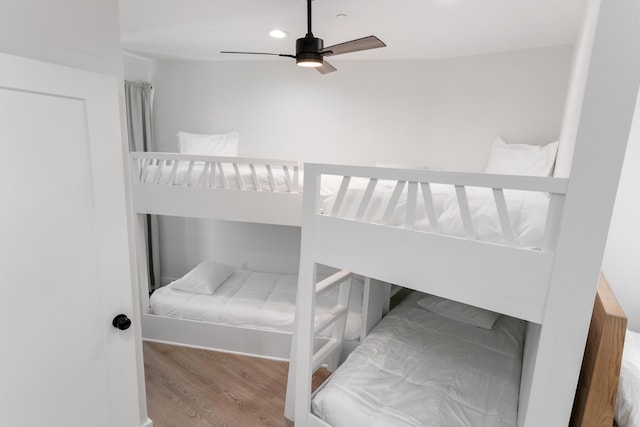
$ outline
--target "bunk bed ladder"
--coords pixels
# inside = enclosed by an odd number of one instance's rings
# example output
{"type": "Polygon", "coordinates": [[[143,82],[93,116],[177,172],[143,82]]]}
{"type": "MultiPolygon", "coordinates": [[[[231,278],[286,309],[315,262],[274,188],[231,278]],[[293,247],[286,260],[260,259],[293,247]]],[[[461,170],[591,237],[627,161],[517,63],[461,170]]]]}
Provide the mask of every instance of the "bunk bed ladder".
{"type": "MultiPolygon", "coordinates": [[[[341,360],[343,343],[351,290],[351,282],[352,272],[341,270],[315,284],[315,298],[339,285],[339,293],[336,305],[326,316],[323,320],[313,325],[313,341],[323,343],[318,347],[314,346],[312,353],[310,375],[325,364],[330,371],[336,369],[341,360]],[[333,326],[333,330],[329,339],[317,340],[317,336],[333,326]]],[[[285,417],[290,420],[294,419],[295,391],[295,366],[296,362],[292,356],[290,362],[285,407],[285,417]]],[[[299,324],[295,323],[292,344],[293,349],[296,345],[296,330],[299,324]]],[[[311,317],[315,319],[315,304],[312,304],[311,317]]]]}
{"type": "Polygon", "coordinates": [[[314,336],[317,336],[332,326],[334,327],[330,339],[314,352],[312,359],[312,371],[314,372],[324,364],[327,364],[329,370],[335,370],[339,364],[346,323],[351,286],[351,273],[344,269],[321,281],[316,284],[316,298],[322,294],[337,286],[340,286],[339,294],[336,306],[330,311],[325,319],[314,327],[314,336]]]}

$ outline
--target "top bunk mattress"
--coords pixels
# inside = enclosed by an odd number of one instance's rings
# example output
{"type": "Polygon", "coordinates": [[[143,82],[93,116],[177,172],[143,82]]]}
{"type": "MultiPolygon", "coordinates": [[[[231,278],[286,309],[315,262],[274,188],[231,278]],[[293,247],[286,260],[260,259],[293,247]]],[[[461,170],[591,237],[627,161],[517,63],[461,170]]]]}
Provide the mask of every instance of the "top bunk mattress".
{"type": "Polygon", "coordinates": [[[490,330],[452,320],[426,310],[415,303],[425,294],[414,292],[384,318],[336,371],[312,401],[313,412],[334,427],[447,426],[516,426],[520,376],[525,322],[501,315],[490,330]]]}
{"type": "MultiPolygon", "coordinates": [[[[252,168],[247,165],[237,165],[237,172],[232,163],[222,163],[214,169],[204,162],[197,162],[191,167],[186,161],[178,162],[175,171],[173,166],[167,165],[162,166],[152,165],[148,166],[142,174],[140,181],[149,184],[173,185],[181,186],[236,189],[257,190],[280,192],[288,192],[293,191],[293,177],[291,172],[282,168],[275,168],[270,171],[263,165],[259,165],[252,168]]],[[[232,161],[233,157],[228,159],[232,161]]]]}
{"type": "MultiPolygon", "coordinates": [[[[212,323],[270,331],[292,333],[295,311],[297,280],[297,275],[278,274],[245,270],[236,270],[211,294],[197,294],[174,289],[174,282],[155,291],[150,298],[151,314],[212,323]]],[[[359,279],[351,278],[352,282],[349,309],[345,331],[345,339],[356,340],[360,334],[362,312],[363,284],[359,279]]],[[[320,322],[326,318],[329,312],[336,304],[339,292],[338,286],[318,296],[316,304],[316,321],[320,322]]]]}
{"type": "MultiPolygon", "coordinates": [[[[340,196],[337,190],[336,177],[331,175],[322,175],[323,187],[321,201],[321,213],[340,218],[404,228],[408,207],[408,189],[404,188],[400,194],[395,195],[397,181],[389,180],[378,180],[365,210],[361,211],[361,204],[366,195],[370,180],[363,178],[352,178],[336,213],[334,209],[340,196]],[[330,189],[334,189],[333,193],[327,196],[330,189]]],[[[515,190],[503,190],[504,197],[512,235],[512,246],[529,249],[540,249],[543,243],[549,202],[549,193],[515,190]]],[[[424,201],[424,194],[414,199],[412,229],[425,232],[437,232],[451,237],[468,238],[463,221],[458,195],[454,186],[446,184],[430,184],[428,196],[432,201],[434,225],[430,223],[428,210],[424,201]]],[[[468,186],[466,190],[466,198],[476,240],[503,245],[507,243],[498,212],[493,189],[468,186]]]]}
{"type": "MultiPolygon", "coordinates": [[[[242,163],[235,163],[235,157],[227,157],[225,162],[212,163],[216,166],[211,166],[203,161],[195,161],[191,166],[188,161],[175,160],[175,166],[166,164],[162,165],[151,164],[142,169],[138,178],[140,183],[192,187],[199,187],[219,189],[258,191],[289,193],[302,193],[302,184],[304,180],[304,173],[301,169],[294,171],[290,167],[274,166],[269,166],[262,164],[251,165],[242,163]]],[[[322,198],[327,198],[336,192],[341,182],[341,177],[335,176],[324,176],[322,182],[320,194],[322,198]]],[[[269,159],[264,160],[268,165],[269,159]]]]}

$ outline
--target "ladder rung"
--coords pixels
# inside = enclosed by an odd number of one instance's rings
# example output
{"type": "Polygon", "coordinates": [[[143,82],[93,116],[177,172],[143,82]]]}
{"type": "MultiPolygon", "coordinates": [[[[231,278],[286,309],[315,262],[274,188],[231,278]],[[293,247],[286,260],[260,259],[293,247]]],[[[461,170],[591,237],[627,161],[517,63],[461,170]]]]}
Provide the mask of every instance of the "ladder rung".
{"type": "Polygon", "coordinates": [[[320,348],[314,355],[312,361],[312,372],[315,372],[330,355],[341,346],[341,341],[336,339],[331,339],[320,348]]]}
{"type": "Polygon", "coordinates": [[[352,273],[346,270],[342,270],[338,272],[321,281],[316,284],[316,296],[328,290],[334,286],[340,283],[345,279],[349,277],[352,273]]]}
{"type": "Polygon", "coordinates": [[[334,323],[343,315],[347,312],[347,307],[337,306],[331,310],[327,313],[328,317],[317,326],[316,327],[314,333],[318,334],[325,330],[328,327],[334,323]]]}

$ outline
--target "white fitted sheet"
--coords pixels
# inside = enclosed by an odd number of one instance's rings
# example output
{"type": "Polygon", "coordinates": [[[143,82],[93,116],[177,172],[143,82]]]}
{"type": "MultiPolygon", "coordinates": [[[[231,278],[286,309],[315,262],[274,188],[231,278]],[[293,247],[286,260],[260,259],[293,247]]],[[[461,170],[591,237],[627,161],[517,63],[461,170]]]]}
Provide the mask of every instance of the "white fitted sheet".
{"type": "Polygon", "coordinates": [[[616,421],[619,427],[636,427],[640,426],[640,333],[627,330],[625,338],[616,403],[615,416],[616,421]]]}
{"type": "MultiPolygon", "coordinates": [[[[260,189],[264,191],[289,192],[294,190],[287,185],[286,175],[282,166],[272,166],[273,185],[265,165],[255,165],[255,179],[249,165],[239,163],[237,175],[232,163],[222,163],[222,168],[224,172],[224,180],[217,165],[214,174],[211,168],[207,168],[205,179],[201,182],[202,176],[205,171],[205,164],[201,160],[195,163],[190,173],[188,173],[188,162],[180,160],[175,175],[172,179],[173,166],[162,166],[157,184],[168,185],[171,181],[171,185],[180,186],[186,185],[196,187],[201,185],[205,187],[221,189],[225,188],[225,180],[228,189],[237,190],[241,189],[240,179],[246,190],[256,190],[256,178],[260,185],[260,189]]],[[[327,198],[336,192],[343,177],[335,176],[323,176],[321,183],[321,198],[327,198]]],[[[142,182],[150,184],[154,182],[159,167],[151,164],[142,178],[142,182]]],[[[298,191],[302,193],[304,176],[302,168],[298,174],[298,191]]],[[[289,178],[292,187],[294,180],[294,173],[293,168],[289,167],[289,178]]],[[[229,162],[233,162],[233,158],[229,158],[229,162]]]]}
{"type": "MultiPolygon", "coordinates": [[[[503,190],[514,237],[514,245],[518,247],[538,249],[542,246],[549,200],[547,193],[511,190],[503,190]]],[[[504,238],[492,190],[488,188],[468,187],[466,191],[471,215],[478,241],[505,244],[504,238]]],[[[457,197],[454,186],[441,184],[431,184],[432,198],[439,229],[442,234],[457,237],[465,237],[465,233],[457,197]]],[[[364,222],[381,224],[397,181],[379,180],[363,218],[364,222]]],[[[369,181],[363,178],[353,178],[342,204],[338,218],[355,219],[369,181]]],[[[423,199],[422,193],[418,192],[415,216],[415,230],[430,231],[431,228],[423,199]]],[[[405,220],[407,203],[407,190],[406,185],[390,218],[389,226],[402,226],[405,220]]],[[[330,215],[337,198],[337,187],[334,178],[327,181],[329,188],[335,188],[336,193],[322,199],[322,211],[330,215]]]]}
{"type": "MultiPolygon", "coordinates": [[[[198,186],[201,182],[202,175],[205,170],[205,162],[196,162],[188,174],[188,162],[180,161],[175,175],[171,181],[173,166],[163,166],[158,183],[164,185],[169,184],[170,180],[173,185],[181,185],[198,186]]],[[[272,173],[274,186],[271,185],[266,167],[262,165],[255,165],[256,177],[262,189],[266,191],[274,191],[285,192],[289,191],[282,167],[276,166],[272,167],[272,173]]],[[[206,173],[202,186],[221,189],[225,188],[222,175],[217,167],[214,175],[210,167],[206,169],[206,173]]],[[[229,189],[240,189],[240,181],[232,164],[222,163],[225,178],[229,189]]],[[[239,165],[238,169],[242,182],[247,190],[256,190],[255,182],[249,165],[239,165]]],[[[152,165],[148,167],[147,172],[143,178],[144,183],[153,183],[159,166],[152,165]]],[[[293,184],[293,169],[289,167],[289,178],[293,184]]],[[[299,177],[300,189],[302,189],[302,181],[299,177]]]]}
{"type": "MultiPolygon", "coordinates": [[[[150,297],[151,313],[174,318],[194,320],[226,325],[282,332],[292,332],[295,310],[297,276],[242,270],[236,270],[212,295],[195,294],[174,289],[171,284],[156,290],[150,297]]],[[[357,279],[352,279],[351,295],[345,335],[346,339],[353,340],[359,337],[362,314],[363,283],[357,279]]],[[[335,306],[340,288],[335,287],[318,297],[316,308],[316,318],[319,322],[326,317],[328,311],[335,306]]]]}
{"type": "MultiPolygon", "coordinates": [[[[292,190],[287,184],[283,167],[272,166],[272,182],[264,165],[255,165],[256,178],[247,164],[238,164],[238,175],[231,163],[222,163],[225,180],[217,167],[214,174],[209,167],[203,180],[204,162],[196,162],[188,174],[188,162],[180,160],[174,178],[172,174],[173,166],[162,166],[158,184],[167,186],[171,180],[172,185],[237,190],[241,189],[240,178],[246,190],[256,190],[255,178],[263,191],[288,192],[292,190]]],[[[538,249],[542,247],[549,201],[547,193],[525,191],[503,190],[516,247],[538,249]]],[[[492,190],[488,188],[467,187],[466,191],[477,240],[501,244],[506,243],[498,215],[492,190]]],[[[438,223],[437,227],[442,234],[457,237],[466,237],[456,193],[453,185],[431,184],[432,199],[438,223]]],[[[393,180],[379,180],[363,218],[364,222],[380,224],[396,184],[393,180]]],[[[369,182],[366,178],[352,178],[338,217],[348,219],[355,218],[369,182]]],[[[336,198],[343,176],[322,175],[320,188],[321,212],[331,214],[336,198]]],[[[431,226],[427,214],[421,191],[419,191],[416,205],[415,228],[420,231],[431,231],[431,226]]],[[[403,226],[406,214],[407,200],[407,188],[405,187],[390,218],[389,226],[403,226]]],[[[142,178],[143,183],[154,183],[159,166],[151,165],[142,178]]],[[[304,175],[302,168],[298,177],[298,191],[302,192],[304,175]]],[[[289,180],[293,183],[293,170],[289,167],[289,180]]]]}
{"type": "Polygon", "coordinates": [[[332,376],[327,384],[314,398],[312,404],[313,412],[334,427],[379,427],[412,426],[464,427],[515,426],[517,422],[517,411],[525,322],[502,315],[496,322],[492,331],[448,319],[430,312],[418,306],[415,301],[425,295],[414,292],[382,320],[332,376]]]}

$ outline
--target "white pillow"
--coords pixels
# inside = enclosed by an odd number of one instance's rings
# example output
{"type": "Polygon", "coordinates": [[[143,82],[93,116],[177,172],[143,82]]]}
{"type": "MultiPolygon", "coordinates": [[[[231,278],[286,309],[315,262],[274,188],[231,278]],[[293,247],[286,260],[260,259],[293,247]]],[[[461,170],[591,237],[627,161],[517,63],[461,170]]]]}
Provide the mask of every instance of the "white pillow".
{"type": "Polygon", "coordinates": [[[535,176],[550,176],[554,166],[558,145],[558,141],[542,146],[523,144],[507,144],[501,137],[497,137],[492,144],[490,153],[487,165],[484,173],[535,176]]]}
{"type": "Polygon", "coordinates": [[[171,283],[172,288],[183,291],[198,294],[213,294],[216,290],[236,269],[231,266],[214,262],[202,262],[197,266],[181,278],[171,283]]]}
{"type": "Polygon", "coordinates": [[[445,317],[464,323],[476,326],[485,329],[492,329],[494,322],[502,315],[491,311],[431,295],[427,295],[416,302],[418,305],[427,310],[445,317]]]}
{"type": "Polygon", "coordinates": [[[640,426],[640,334],[628,330],[626,334],[625,339],[616,403],[615,418],[619,427],[636,427],[640,426]]]}
{"type": "Polygon", "coordinates": [[[238,157],[238,152],[239,139],[237,131],[233,131],[223,134],[214,134],[210,135],[204,134],[194,134],[180,131],[177,135],[179,139],[178,146],[179,152],[183,154],[203,155],[214,156],[225,156],[238,157]]]}

